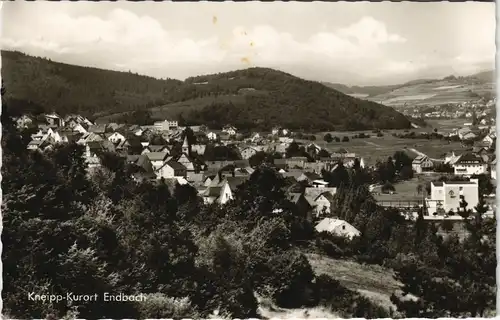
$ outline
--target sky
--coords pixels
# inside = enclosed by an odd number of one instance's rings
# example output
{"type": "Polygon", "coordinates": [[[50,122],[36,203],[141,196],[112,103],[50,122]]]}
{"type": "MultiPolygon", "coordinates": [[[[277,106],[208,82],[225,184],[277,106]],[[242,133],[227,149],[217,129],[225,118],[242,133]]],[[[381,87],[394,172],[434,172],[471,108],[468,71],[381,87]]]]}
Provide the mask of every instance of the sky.
{"type": "Polygon", "coordinates": [[[494,69],[495,49],[495,4],[478,2],[451,3],[445,2],[424,3],[408,2],[350,3],[305,2],[185,3],[159,2],[26,2],[15,1],[2,3],[1,13],[0,48],[10,50],[15,50],[65,63],[134,72],[161,78],[184,79],[191,76],[255,67],[268,67],[278,69],[309,80],[334,82],[352,85],[371,85],[394,84],[422,78],[439,78],[449,75],[468,75],[481,71],[494,69]]]}

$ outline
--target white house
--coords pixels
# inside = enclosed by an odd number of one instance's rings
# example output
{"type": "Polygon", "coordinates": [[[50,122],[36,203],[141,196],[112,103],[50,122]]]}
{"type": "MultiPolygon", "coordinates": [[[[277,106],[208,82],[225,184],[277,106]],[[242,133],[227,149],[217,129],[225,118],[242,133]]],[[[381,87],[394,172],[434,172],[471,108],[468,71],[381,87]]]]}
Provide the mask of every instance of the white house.
{"type": "Polygon", "coordinates": [[[487,172],[487,165],[482,157],[476,154],[472,153],[466,153],[461,156],[453,165],[455,175],[464,175],[466,176],[483,174],[487,172]]]}
{"type": "Polygon", "coordinates": [[[76,132],[83,133],[81,134],[86,134],[88,131],[84,128],[82,124],[78,123],[76,125],[72,127],[72,130],[76,132]]]}
{"type": "Polygon", "coordinates": [[[337,236],[345,237],[351,239],[356,236],[360,236],[360,231],[346,221],[340,219],[330,218],[325,218],[317,224],[315,228],[317,232],[327,232],[337,236]]]}
{"type": "Polygon", "coordinates": [[[231,126],[225,126],[222,130],[222,132],[224,132],[230,135],[231,136],[236,135],[237,131],[237,129],[235,127],[231,126]]]}
{"type": "Polygon", "coordinates": [[[163,179],[178,178],[185,178],[186,176],[187,171],[185,167],[181,164],[175,161],[170,160],[172,161],[165,162],[163,166],[156,172],[157,178],[158,179],[165,178],[163,179]]]}
{"type": "Polygon", "coordinates": [[[458,181],[436,182],[431,182],[431,189],[430,198],[426,199],[428,209],[431,216],[435,213],[442,215],[446,214],[450,211],[456,212],[460,206],[462,196],[467,203],[467,209],[473,209],[479,203],[479,196],[478,179],[472,179],[469,181],[458,181]]]}
{"type": "Polygon", "coordinates": [[[164,164],[165,163],[168,156],[168,152],[151,152],[143,154],[149,159],[151,163],[154,170],[154,171],[158,171],[164,164]]]}
{"type": "Polygon", "coordinates": [[[16,124],[18,128],[26,128],[33,123],[33,121],[30,117],[26,115],[22,115],[22,116],[16,119],[16,124]]]}
{"type": "Polygon", "coordinates": [[[192,145],[191,146],[191,151],[197,153],[199,155],[204,155],[206,149],[206,145],[202,144],[194,144],[192,145]]]}
{"type": "Polygon", "coordinates": [[[218,136],[217,133],[213,132],[208,132],[207,135],[206,135],[209,140],[213,141],[217,140],[218,136]]]}
{"type": "Polygon", "coordinates": [[[240,154],[241,152],[242,159],[248,159],[257,153],[259,151],[255,148],[253,147],[246,147],[242,149],[241,148],[240,154]]]}
{"type": "Polygon", "coordinates": [[[330,192],[324,192],[319,195],[314,201],[315,206],[314,209],[316,216],[320,216],[324,214],[330,214],[331,212],[331,208],[333,200],[333,197],[330,192]]]}
{"type": "Polygon", "coordinates": [[[489,134],[485,136],[482,141],[488,145],[489,146],[490,146],[494,143],[494,139],[495,137],[491,134],[489,134]]]}
{"type": "Polygon", "coordinates": [[[430,159],[430,158],[424,155],[418,155],[412,162],[412,169],[417,173],[421,173],[425,171],[429,170],[433,168],[433,163],[430,159]]]}
{"type": "Polygon", "coordinates": [[[125,136],[118,132],[113,132],[107,137],[108,141],[109,141],[113,143],[120,143],[118,142],[122,141],[126,140],[125,136]]]}

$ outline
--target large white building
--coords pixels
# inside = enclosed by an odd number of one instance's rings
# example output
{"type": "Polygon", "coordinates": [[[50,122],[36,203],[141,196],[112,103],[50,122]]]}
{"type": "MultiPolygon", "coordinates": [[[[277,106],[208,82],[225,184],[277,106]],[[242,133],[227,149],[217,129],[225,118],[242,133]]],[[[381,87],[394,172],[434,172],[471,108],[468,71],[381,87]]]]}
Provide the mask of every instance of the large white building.
{"type": "Polygon", "coordinates": [[[435,213],[442,215],[446,214],[451,211],[457,212],[463,197],[463,198],[467,203],[467,209],[474,209],[479,202],[479,196],[478,179],[470,179],[470,181],[458,181],[436,182],[431,182],[431,191],[430,198],[426,199],[429,214],[433,215],[435,213]]]}
{"type": "Polygon", "coordinates": [[[482,157],[476,154],[472,153],[466,153],[461,156],[453,165],[455,175],[462,175],[466,176],[477,175],[486,173],[488,168],[486,163],[482,157]]]}
{"type": "Polygon", "coordinates": [[[165,120],[163,121],[159,121],[154,123],[154,128],[159,131],[167,131],[175,129],[179,128],[178,127],[178,121],[172,120],[165,120]]]}

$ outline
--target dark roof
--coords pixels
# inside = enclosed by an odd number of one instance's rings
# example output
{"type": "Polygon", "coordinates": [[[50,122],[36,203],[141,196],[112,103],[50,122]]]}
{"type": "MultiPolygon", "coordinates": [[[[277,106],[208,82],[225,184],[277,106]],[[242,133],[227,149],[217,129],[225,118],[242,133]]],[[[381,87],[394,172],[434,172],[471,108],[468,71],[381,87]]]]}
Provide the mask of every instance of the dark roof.
{"type": "Polygon", "coordinates": [[[288,200],[293,203],[296,204],[297,204],[300,199],[302,195],[302,193],[290,193],[288,196],[288,200]]]}
{"type": "Polygon", "coordinates": [[[99,141],[91,141],[87,143],[87,144],[90,149],[97,150],[104,150],[104,148],[103,144],[99,141]]]}
{"type": "Polygon", "coordinates": [[[171,167],[175,170],[186,170],[186,167],[180,163],[172,160],[171,160],[167,162],[167,165],[171,167]]]}
{"type": "Polygon", "coordinates": [[[168,147],[164,145],[149,145],[147,148],[152,152],[161,152],[161,150],[169,149],[168,148],[168,147]]]}
{"type": "Polygon", "coordinates": [[[245,159],[241,160],[235,160],[234,162],[234,166],[237,168],[243,168],[248,167],[250,166],[249,161],[248,159],[245,159]]]}
{"type": "Polygon", "coordinates": [[[228,183],[231,190],[231,191],[235,191],[237,187],[245,182],[248,178],[247,176],[236,176],[234,177],[227,177],[226,179],[228,183]]]}
{"type": "Polygon", "coordinates": [[[318,180],[323,178],[318,174],[313,172],[306,172],[304,173],[303,173],[308,179],[313,180],[318,180]]]}
{"type": "Polygon", "coordinates": [[[97,124],[99,125],[95,125],[89,126],[88,130],[89,132],[98,133],[104,133],[106,128],[106,125],[104,124],[97,124]]]}
{"type": "Polygon", "coordinates": [[[478,155],[473,153],[468,152],[470,153],[463,154],[458,160],[458,163],[463,161],[470,162],[478,162],[482,163],[484,162],[482,158],[478,155]]]}
{"type": "Polygon", "coordinates": [[[475,184],[475,182],[469,181],[446,181],[443,183],[448,184],[458,184],[456,185],[461,184],[475,184]]]}
{"type": "Polygon", "coordinates": [[[442,185],[443,187],[443,182],[439,181],[435,181],[437,182],[433,182],[432,181],[433,185],[441,187],[442,185]]]}
{"type": "Polygon", "coordinates": [[[169,155],[165,152],[148,152],[150,153],[145,153],[146,157],[152,161],[162,161],[169,155]]]}
{"type": "Polygon", "coordinates": [[[135,163],[138,159],[139,159],[140,155],[127,155],[126,157],[126,161],[129,162],[135,163]]]}
{"type": "Polygon", "coordinates": [[[334,196],[329,192],[323,192],[319,194],[318,194],[314,199],[315,202],[319,197],[324,196],[328,201],[332,202],[334,200],[334,196]]]}
{"type": "Polygon", "coordinates": [[[150,160],[144,155],[140,155],[136,162],[136,165],[142,168],[146,172],[154,172],[154,170],[150,160]]]}
{"type": "Polygon", "coordinates": [[[209,187],[205,190],[204,195],[210,197],[219,197],[221,192],[222,187],[220,186],[212,186],[210,187],[209,187]]]}
{"type": "Polygon", "coordinates": [[[280,164],[278,165],[284,165],[286,164],[286,160],[288,159],[274,159],[274,164],[276,165],[280,164]]]}

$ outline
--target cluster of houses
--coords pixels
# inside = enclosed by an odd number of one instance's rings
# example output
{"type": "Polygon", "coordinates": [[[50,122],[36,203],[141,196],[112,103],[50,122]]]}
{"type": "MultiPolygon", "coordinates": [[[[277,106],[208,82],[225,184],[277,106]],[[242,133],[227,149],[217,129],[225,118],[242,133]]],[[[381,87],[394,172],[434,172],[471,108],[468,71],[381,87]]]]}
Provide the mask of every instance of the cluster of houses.
{"type": "MultiPolygon", "coordinates": [[[[234,137],[238,134],[236,128],[227,125],[220,131],[210,131],[202,127],[190,127],[196,139],[196,143],[191,144],[183,133],[186,128],[180,127],[176,121],[167,120],[155,123],[151,126],[125,125],[112,123],[108,124],[95,124],[80,115],[69,115],[64,118],[52,113],[36,119],[25,115],[15,120],[20,128],[34,127],[36,132],[32,136],[27,148],[31,150],[44,151],[53,148],[56,144],[74,142],[85,147],[84,155],[90,171],[101,166],[100,153],[104,151],[113,152],[121,156],[136,169],[132,175],[136,181],[165,179],[182,184],[189,184],[196,188],[206,203],[224,204],[233,198],[236,188],[248,179],[254,170],[248,160],[259,152],[271,152],[281,154],[284,158],[274,160],[274,166],[285,177],[297,182],[301,182],[306,186],[304,191],[300,193],[290,192],[288,196],[305,214],[321,215],[330,213],[330,208],[337,189],[328,187],[328,183],[322,180],[321,170],[334,170],[341,160],[346,167],[354,165],[357,156],[341,148],[327,157],[316,157],[317,161],[311,162],[305,157],[285,157],[286,151],[294,139],[288,137],[289,131],[282,128],[276,128],[268,135],[256,133],[234,145],[234,137]],[[239,160],[221,159],[214,160],[203,158],[208,144],[215,145],[234,146],[239,156],[239,160]],[[156,145],[153,136],[161,136],[164,142],[156,145]]],[[[317,145],[311,143],[305,148],[310,155],[319,155],[323,149],[317,145]]],[[[363,159],[358,159],[361,166],[365,166],[363,159]]]]}
{"type": "Polygon", "coordinates": [[[496,104],[496,98],[488,100],[482,99],[478,101],[470,101],[447,106],[449,107],[443,107],[442,105],[424,106],[410,106],[402,108],[402,113],[408,116],[419,118],[423,117],[427,119],[448,119],[459,118],[472,119],[475,114],[479,120],[479,123],[483,125],[493,125],[496,123],[496,119],[494,111],[492,107],[496,104]],[[425,109],[424,113],[421,109],[425,109]]]}
{"type": "MultiPolygon", "coordinates": [[[[101,166],[100,153],[104,151],[115,153],[122,156],[134,169],[132,176],[136,181],[152,180],[157,181],[163,179],[174,183],[189,184],[196,188],[205,203],[217,203],[223,205],[234,198],[237,187],[246,181],[254,171],[249,160],[259,152],[278,153],[283,157],[274,160],[274,166],[282,176],[304,186],[300,193],[290,189],[287,195],[290,201],[305,215],[317,218],[330,214],[337,188],[328,187],[328,183],[323,180],[321,174],[322,170],[333,171],[341,162],[347,167],[352,167],[357,161],[361,167],[366,167],[363,159],[343,148],[329,153],[313,142],[305,146],[305,151],[316,160],[311,162],[305,156],[286,157],[286,151],[294,140],[287,129],[276,128],[269,134],[255,133],[244,139],[237,139],[238,133],[234,126],[226,126],[218,131],[210,131],[202,126],[190,127],[197,142],[190,143],[184,127],[179,126],[177,121],[168,120],[157,122],[150,126],[127,125],[114,123],[104,124],[95,124],[80,115],[69,115],[64,118],[52,113],[35,119],[25,115],[15,120],[20,128],[36,128],[27,147],[30,150],[44,151],[62,143],[74,142],[85,147],[84,155],[90,171],[101,166]],[[238,159],[205,159],[204,155],[209,145],[231,146],[237,151],[238,159]],[[161,137],[161,143],[154,137],[161,137]]],[[[453,167],[455,175],[467,176],[490,173],[492,178],[496,180],[496,161],[490,149],[495,137],[493,133],[483,140],[484,146],[475,147],[472,151],[460,155],[448,154],[442,162],[453,167]]],[[[478,201],[478,182],[472,180],[467,182],[451,182],[433,183],[427,203],[430,212],[455,210],[461,195],[465,196],[470,207],[474,207],[478,201]]],[[[355,229],[341,220],[322,220],[320,228],[335,229],[335,233],[357,234],[355,229]]],[[[422,154],[413,159],[412,168],[417,173],[422,173],[433,169],[437,161],[422,154]]]]}

